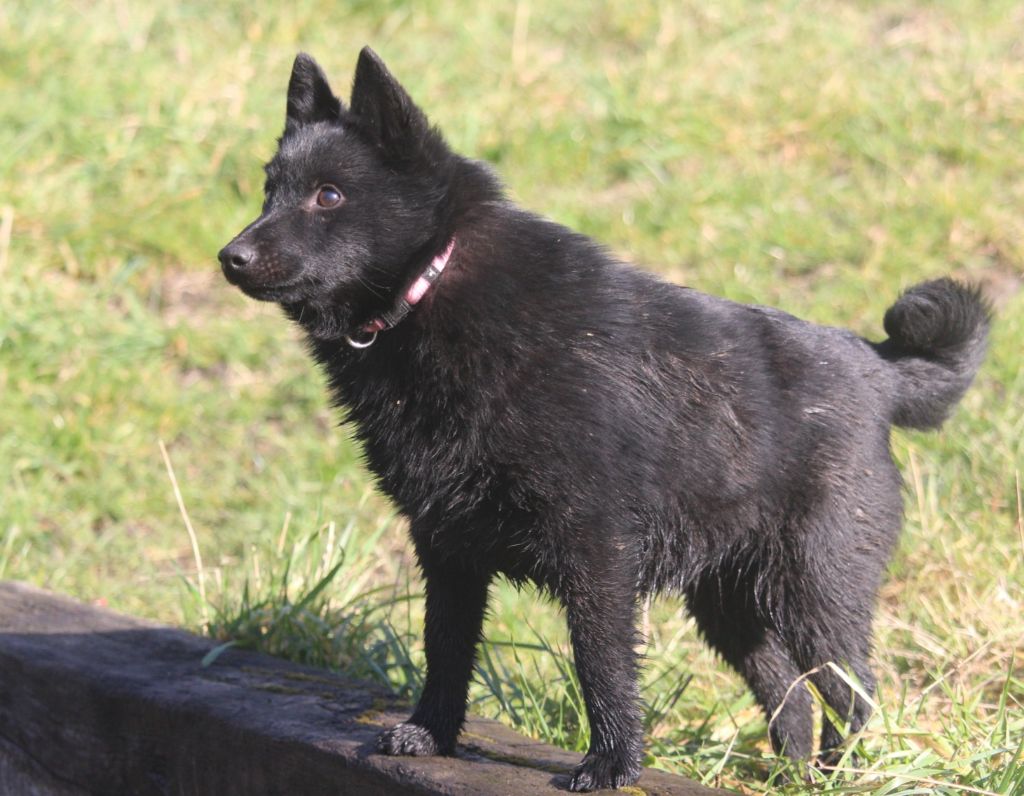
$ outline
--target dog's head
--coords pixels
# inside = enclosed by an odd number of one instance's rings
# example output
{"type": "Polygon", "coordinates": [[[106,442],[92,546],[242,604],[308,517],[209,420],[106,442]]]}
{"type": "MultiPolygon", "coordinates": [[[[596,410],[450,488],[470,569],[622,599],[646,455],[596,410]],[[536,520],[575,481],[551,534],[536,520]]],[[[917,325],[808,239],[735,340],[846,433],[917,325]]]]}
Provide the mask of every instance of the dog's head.
{"type": "Polygon", "coordinates": [[[296,57],[288,88],[286,122],[277,153],[266,166],[265,202],[260,216],[237,235],[218,255],[225,277],[255,299],[278,302],[315,337],[340,337],[387,306],[413,269],[443,248],[448,234],[447,197],[454,156],[417,106],[373,51],[365,47],[359,55],[349,107],[334,95],[319,65],[305,53],[296,57]]]}

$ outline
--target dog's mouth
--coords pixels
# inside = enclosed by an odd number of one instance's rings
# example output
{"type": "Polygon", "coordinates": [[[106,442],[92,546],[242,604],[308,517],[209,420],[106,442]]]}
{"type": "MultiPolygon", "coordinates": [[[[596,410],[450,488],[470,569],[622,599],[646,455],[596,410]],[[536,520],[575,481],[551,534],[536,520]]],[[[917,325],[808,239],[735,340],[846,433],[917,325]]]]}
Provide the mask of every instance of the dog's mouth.
{"type": "Polygon", "coordinates": [[[243,280],[232,282],[248,296],[257,300],[284,303],[291,303],[299,299],[300,280],[268,285],[247,283],[243,280]]]}

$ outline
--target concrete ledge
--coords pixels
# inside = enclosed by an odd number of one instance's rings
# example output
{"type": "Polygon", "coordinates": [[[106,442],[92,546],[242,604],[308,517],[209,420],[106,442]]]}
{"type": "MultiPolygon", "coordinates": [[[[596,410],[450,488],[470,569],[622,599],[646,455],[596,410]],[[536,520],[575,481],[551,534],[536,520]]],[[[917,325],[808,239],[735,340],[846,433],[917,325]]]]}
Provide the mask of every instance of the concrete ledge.
{"type": "MultiPolygon", "coordinates": [[[[563,792],[579,756],[526,738],[491,720],[470,718],[456,758],[391,758],[374,753],[373,740],[382,728],[406,717],[406,711],[379,687],[253,653],[229,650],[204,669],[200,661],[215,644],[207,639],[72,601],[20,583],[0,582],[0,794],[79,796],[86,794],[289,794],[359,794],[542,794],[563,792]]],[[[633,793],[695,796],[717,792],[681,778],[648,769],[633,793]]]]}

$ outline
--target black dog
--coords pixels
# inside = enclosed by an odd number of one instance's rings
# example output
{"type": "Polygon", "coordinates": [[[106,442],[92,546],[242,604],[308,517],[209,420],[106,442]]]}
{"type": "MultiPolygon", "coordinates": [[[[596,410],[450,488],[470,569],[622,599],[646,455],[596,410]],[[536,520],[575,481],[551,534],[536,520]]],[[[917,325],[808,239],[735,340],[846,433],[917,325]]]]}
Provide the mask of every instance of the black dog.
{"type": "MultiPolygon", "coordinates": [[[[289,82],[285,131],[267,172],[264,212],[218,254],[227,279],[256,299],[275,301],[306,331],[312,353],[326,371],[334,401],[346,410],[379,483],[410,520],[412,540],[426,580],[426,683],[413,717],[380,736],[379,750],[392,755],[452,754],[459,735],[490,582],[495,575],[535,582],[563,603],[591,728],[591,746],[569,785],[576,791],[630,784],[639,776],[642,738],[637,680],[636,604],[644,594],[669,590],[683,594],[707,641],[744,676],[769,718],[772,747],[796,759],[812,754],[812,703],[806,689],[789,687],[806,671],[833,709],[856,731],[866,719],[869,706],[827,662],[846,668],[872,689],[868,660],[875,595],[901,525],[901,481],[888,450],[891,425],[935,429],[967,389],[984,355],[989,313],[978,293],[946,278],[912,287],[885,314],[887,341],[872,344],[847,331],[814,325],[775,310],[732,303],[669,284],[616,260],[593,241],[510,204],[488,167],[454,154],[375,54],[367,48],[360,53],[349,107],[335,97],[316,62],[299,54],[289,82]]],[[[838,729],[826,720],[820,744],[825,753],[842,743],[838,729]]]]}

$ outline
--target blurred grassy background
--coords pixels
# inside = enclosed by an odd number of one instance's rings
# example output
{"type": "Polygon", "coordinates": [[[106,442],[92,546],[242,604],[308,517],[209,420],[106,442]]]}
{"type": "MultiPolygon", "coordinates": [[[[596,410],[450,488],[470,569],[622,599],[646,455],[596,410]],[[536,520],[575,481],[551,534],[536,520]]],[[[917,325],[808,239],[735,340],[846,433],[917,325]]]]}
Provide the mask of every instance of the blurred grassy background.
{"type": "MultiPolygon", "coordinates": [[[[945,2],[519,2],[482,11],[461,0],[289,4],[14,0],[0,12],[0,575],[23,579],[123,610],[213,631],[301,659],[355,669],[415,694],[420,602],[402,525],[359,467],[359,452],[327,408],[321,380],[277,310],[248,301],[220,279],[214,253],[260,209],[261,170],[283,125],[284,91],[295,51],[313,52],[344,97],[359,47],[372,44],[461,152],[494,162],[519,202],[601,239],[621,255],[693,287],[881,336],[881,315],[902,286],[947,272],[984,283],[999,311],[992,349],[978,383],[941,435],[896,434],[895,451],[907,477],[908,523],[877,622],[881,715],[861,742],[860,772],[817,778],[811,789],[867,788],[877,792],[1021,792],[1024,681],[1024,552],[1020,481],[1024,463],[1024,293],[1024,4],[1001,0],[945,2]],[[157,445],[165,441],[204,557],[200,574],[157,445]]],[[[766,791],[781,766],[766,753],[763,721],[741,683],[704,650],[677,602],[661,600],[650,611],[647,680],[650,762],[738,789],[766,791]]],[[[502,585],[495,588],[476,708],[565,745],[580,747],[586,738],[558,611],[502,585]]]]}

